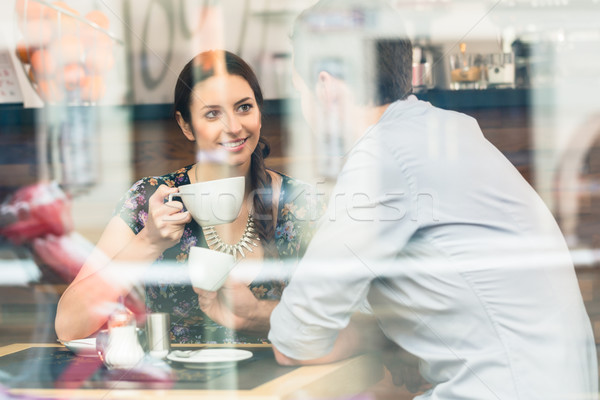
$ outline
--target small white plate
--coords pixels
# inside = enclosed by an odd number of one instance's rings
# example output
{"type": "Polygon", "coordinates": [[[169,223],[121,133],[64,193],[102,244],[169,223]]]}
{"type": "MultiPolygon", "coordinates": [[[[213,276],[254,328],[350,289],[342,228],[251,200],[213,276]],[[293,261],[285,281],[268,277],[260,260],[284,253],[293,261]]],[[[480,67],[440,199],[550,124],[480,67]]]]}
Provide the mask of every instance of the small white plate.
{"type": "Polygon", "coordinates": [[[214,349],[204,349],[189,351],[183,351],[177,350],[173,351],[166,356],[168,360],[183,364],[186,368],[203,369],[229,368],[235,366],[237,362],[249,359],[253,356],[252,352],[247,350],[224,348],[218,348],[214,349]]]}
{"type": "Polygon", "coordinates": [[[74,353],[80,356],[93,357],[98,357],[96,349],[96,338],[83,338],[85,339],[80,339],[62,342],[61,343],[70,350],[74,353]]]}

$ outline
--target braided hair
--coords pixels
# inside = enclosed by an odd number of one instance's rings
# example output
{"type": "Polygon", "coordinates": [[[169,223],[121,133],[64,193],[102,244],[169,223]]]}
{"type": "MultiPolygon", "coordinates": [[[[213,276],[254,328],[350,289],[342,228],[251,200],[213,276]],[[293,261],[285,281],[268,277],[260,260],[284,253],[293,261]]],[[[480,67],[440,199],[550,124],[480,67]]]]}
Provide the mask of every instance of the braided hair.
{"type": "MultiPolygon", "coordinates": [[[[249,65],[242,59],[231,52],[211,50],[200,53],[187,63],[180,73],[175,87],[174,98],[174,113],[179,112],[186,123],[191,123],[191,114],[190,109],[192,92],[195,84],[211,77],[218,73],[226,73],[242,77],[250,85],[262,117],[263,101],[263,95],[257,77],[249,65]]],[[[265,166],[264,160],[270,153],[270,145],[261,135],[259,141],[251,156],[250,175],[250,183],[253,205],[253,215],[256,231],[262,243],[266,257],[277,259],[278,255],[274,243],[273,210],[273,200],[272,179],[265,166]]]]}

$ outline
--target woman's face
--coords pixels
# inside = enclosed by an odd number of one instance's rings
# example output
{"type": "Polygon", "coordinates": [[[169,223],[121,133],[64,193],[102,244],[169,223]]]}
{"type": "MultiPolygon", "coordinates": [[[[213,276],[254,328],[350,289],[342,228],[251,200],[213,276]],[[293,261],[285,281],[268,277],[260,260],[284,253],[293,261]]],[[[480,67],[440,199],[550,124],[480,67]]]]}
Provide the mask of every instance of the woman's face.
{"type": "Polygon", "coordinates": [[[261,126],[261,115],[253,91],[245,79],[237,75],[226,74],[214,76],[196,84],[192,91],[190,110],[191,120],[189,125],[194,137],[190,138],[184,128],[184,133],[191,139],[196,139],[198,150],[209,152],[215,151],[226,153],[229,164],[236,167],[249,166],[251,156],[258,143],[261,126]]]}

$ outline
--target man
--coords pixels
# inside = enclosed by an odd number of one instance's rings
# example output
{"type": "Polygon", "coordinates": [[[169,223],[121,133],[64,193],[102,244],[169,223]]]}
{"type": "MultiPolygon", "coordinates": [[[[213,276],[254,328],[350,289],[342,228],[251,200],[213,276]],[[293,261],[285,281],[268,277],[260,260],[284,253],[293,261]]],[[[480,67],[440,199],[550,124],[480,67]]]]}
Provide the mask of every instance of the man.
{"type": "Polygon", "coordinates": [[[465,115],[436,108],[411,96],[411,42],[381,30],[392,14],[378,1],[323,0],[299,16],[294,33],[295,84],[301,93],[303,113],[316,131],[352,145],[331,196],[329,210],[271,317],[270,335],[278,362],[285,364],[328,362],[353,354],[361,344],[350,316],[365,305],[370,307],[384,335],[420,359],[420,373],[433,386],[420,399],[538,399],[597,398],[597,360],[590,324],[582,301],[570,256],[558,227],[543,202],[507,159],[484,138],[476,121],[465,115]]]}

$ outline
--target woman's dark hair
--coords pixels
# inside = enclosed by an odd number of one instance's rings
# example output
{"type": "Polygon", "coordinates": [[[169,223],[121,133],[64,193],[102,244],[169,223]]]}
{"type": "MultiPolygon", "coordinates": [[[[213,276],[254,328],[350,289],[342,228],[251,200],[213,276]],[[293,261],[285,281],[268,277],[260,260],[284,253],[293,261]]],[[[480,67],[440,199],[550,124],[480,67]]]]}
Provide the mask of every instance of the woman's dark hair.
{"type": "MultiPolygon", "coordinates": [[[[179,112],[184,120],[191,125],[192,116],[190,111],[192,90],[196,84],[219,73],[225,73],[239,76],[247,82],[253,91],[257,104],[262,116],[263,102],[263,95],[257,77],[249,65],[242,59],[233,53],[225,51],[206,51],[197,55],[185,65],[178,78],[174,93],[174,113],[179,112]]],[[[250,183],[253,196],[253,213],[257,231],[267,257],[276,258],[278,254],[273,243],[274,233],[273,220],[273,196],[271,175],[266,170],[264,160],[270,153],[270,145],[261,135],[258,144],[251,157],[250,175],[252,179],[250,183]]]]}

